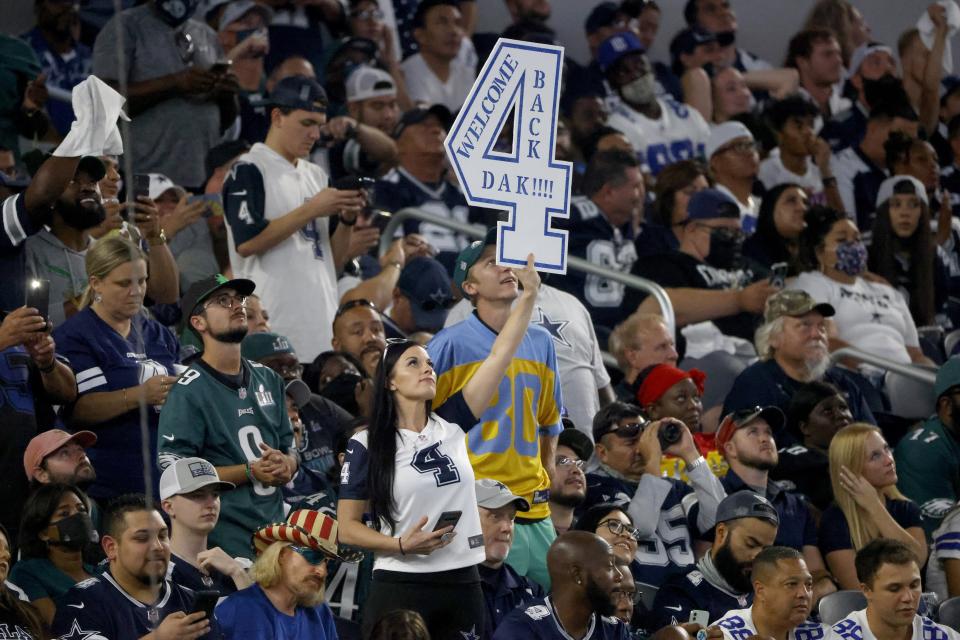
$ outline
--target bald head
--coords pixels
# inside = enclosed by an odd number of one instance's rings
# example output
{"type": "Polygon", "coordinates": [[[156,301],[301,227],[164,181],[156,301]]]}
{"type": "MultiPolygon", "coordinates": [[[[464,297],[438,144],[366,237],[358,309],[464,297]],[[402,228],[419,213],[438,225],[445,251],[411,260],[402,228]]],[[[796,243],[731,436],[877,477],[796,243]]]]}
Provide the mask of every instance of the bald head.
{"type": "Polygon", "coordinates": [[[578,569],[582,571],[591,563],[595,563],[609,554],[612,558],[612,548],[607,542],[595,534],[584,531],[570,531],[558,537],[548,550],[547,563],[552,584],[570,580],[573,573],[578,569]]]}
{"type": "Polygon", "coordinates": [[[616,565],[616,560],[611,545],[594,533],[583,531],[570,531],[558,537],[551,546],[547,555],[547,563],[556,602],[565,601],[569,598],[579,599],[585,598],[590,605],[590,610],[601,615],[610,616],[615,612],[616,599],[622,580],[622,574],[616,565]]]}

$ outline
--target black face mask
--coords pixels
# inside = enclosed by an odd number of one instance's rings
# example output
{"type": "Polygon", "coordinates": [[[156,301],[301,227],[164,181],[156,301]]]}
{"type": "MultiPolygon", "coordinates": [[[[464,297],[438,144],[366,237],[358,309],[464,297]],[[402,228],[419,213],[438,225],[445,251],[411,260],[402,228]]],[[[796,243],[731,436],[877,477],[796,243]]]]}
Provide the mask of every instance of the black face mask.
{"type": "Polygon", "coordinates": [[[67,225],[77,230],[82,231],[95,227],[102,223],[105,218],[105,210],[101,202],[88,206],[75,203],[68,205],[60,202],[57,210],[67,225]]]}
{"type": "Polygon", "coordinates": [[[88,513],[79,512],[50,525],[49,529],[54,529],[48,544],[60,546],[74,551],[81,550],[85,544],[98,542],[99,538],[88,513]]]}
{"type": "Polygon", "coordinates": [[[740,264],[742,255],[743,234],[738,230],[723,228],[711,229],[710,238],[710,250],[705,260],[707,264],[719,269],[727,270],[736,268],[740,264]]]}
{"type": "Polygon", "coordinates": [[[155,0],[155,7],[162,20],[172,27],[177,27],[185,22],[193,16],[198,4],[198,0],[155,0]]]}
{"type": "Polygon", "coordinates": [[[355,396],[357,385],[363,378],[359,374],[348,371],[346,371],[329,381],[320,392],[320,395],[333,401],[345,410],[353,415],[359,415],[359,408],[355,396]]]}
{"type": "Polygon", "coordinates": [[[892,95],[896,96],[902,94],[903,90],[902,81],[889,73],[877,79],[862,79],[865,99],[868,105],[874,105],[881,102],[892,95]]]}

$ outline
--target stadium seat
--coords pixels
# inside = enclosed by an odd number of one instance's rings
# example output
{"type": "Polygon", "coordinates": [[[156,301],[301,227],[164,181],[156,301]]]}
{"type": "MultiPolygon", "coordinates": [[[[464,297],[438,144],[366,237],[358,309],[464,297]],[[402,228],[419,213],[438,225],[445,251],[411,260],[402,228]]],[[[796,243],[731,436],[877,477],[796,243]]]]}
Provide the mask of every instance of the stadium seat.
{"type": "Polygon", "coordinates": [[[960,328],[947,334],[944,338],[944,350],[948,358],[954,354],[954,350],[960,342],[960,328]]]}
{"type": "Polygon", "coordinates": [[[888,372],[885,381],[885,386],[891,405],[891,413],[905,418],[916,419],[925,419],[935,410],[936,400],[932,384],[914,380],[892,372],[888,372]]]}
{"type": "Polygon", "coordinates": [[[823,597],[819,603],[818,610],[821,621],[825,624],[832,625],[844,618],[850,613],[857,610],[865,608],[867,603],[866,599],[862,592],[858,590],[841,590],[823,597]]]}
{"type": "Polygon", "coordinates": [[[938,611],[938,617],[939,623],[956,630],[960,631],[960,597],[954,597],[946,600],[940,604],[938,611]]]}

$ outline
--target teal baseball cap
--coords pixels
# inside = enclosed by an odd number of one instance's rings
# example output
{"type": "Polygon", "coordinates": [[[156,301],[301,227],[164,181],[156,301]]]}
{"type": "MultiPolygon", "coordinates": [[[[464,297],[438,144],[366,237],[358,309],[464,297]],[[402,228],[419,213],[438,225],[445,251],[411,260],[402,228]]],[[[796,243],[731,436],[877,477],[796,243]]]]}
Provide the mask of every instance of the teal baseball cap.
{"type": "Polygon", "coordinates": [[[949,359],[941,366],[937,373],[934,388],[937,400],[953,388],[960,385],[960,355],[949,359]]]}
{"type": "Polygon", "coordinates": [[[246,335],[241,344],[241,354],[243,358],[258,362],[265,358],[277,355],[288,354],[296,354],[289,340],[284,336],[273,333],[255,333],[246,335]]]}
{"type": "Polygon", "coordinates": [[[477,261],[487,246],[496,244],[497,234],[497,228],[493,227],[488,230],[484,239],[474,241],[459,253],[455,262],[454,274],[453,278],[455,286],[466,295],[462,286],[468,275],[469,270],[477,261]]]}

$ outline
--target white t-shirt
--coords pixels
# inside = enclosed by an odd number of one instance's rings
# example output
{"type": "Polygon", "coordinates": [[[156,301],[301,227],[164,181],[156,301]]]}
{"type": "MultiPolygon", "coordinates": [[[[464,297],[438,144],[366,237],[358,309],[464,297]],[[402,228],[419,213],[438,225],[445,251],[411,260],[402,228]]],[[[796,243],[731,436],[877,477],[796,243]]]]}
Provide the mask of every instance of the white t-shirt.
{"type": "Polygon", "coordinates": [[[950,598],[943,563],[944,559],[960,559],[960,510],[954,509],[944,519],[939,526],[933,533],[933,542],[927,567],[925,588],[935,592],[941,602],[950,598]]]}
{"type": "MultiPolygon", "coordinates": [[[[485,553],[475,490],[475,476],[470,463],[464,430],[432,412],[425,428],[420,432],[404,429],[397,429],[395,468],[393,487],[396,526],[392,535],[398,537],[409,530],[425,515],[428,519],[425,531],[433,530],[441,514],[447,511],[462,511],[454,530],[457,534],[450,544],[428,555],[389,553],[376,553],[374,569],[419,573],[445,571],[475,565],[485,560],[485,553]]],[[[347,445],[345,461],[341,471],[340,499],[369,499],[367,483],[368,431],[364,430],[353,436],[347,445]]],[[[390,536],[385,525],[381,531],[390,536]]]]}
{"type": "Polygon", "coordinates": [[[817,301],[831,304],[837,312],[833,319],[837,327],[839,338],[854,347],[896,362],[910,363],[911,359],[905,347],[919,347],[918,333],[908,307],[901,294],[889,285],[871,282],[858,277],[853,285],[840,284],[819,272],[803,272],[787,288],[804,290],[817,301]]]}
{"type": "Polygon", "coordinates": [[[806,171],[804,175],[799,175],[792,172],[783,165],[780,155],[779,146],[771,151],[768,157],[760,163],[758,178],[763,184],[765,189],[769,190],[780,184],[787,183],[796,183],[807,191],[811,204],[825,204],[826,202],[820,169],[808,157],[806,160],[806,171]]]}
{"type": "Polygon", "coordinates": [[[333,317],[338,306],[337,282],[330,238],[328,217],[319,217],[262,255],[240,256],[236,251],[237,238],[242,243],[263,230],[269,221],[280,218],[299,207],[328,185],[328,176],[320,167],[301,158],[295,166],[263,143],[258,143],[239,159],[225,182],[223,192],[227,216],[228,246],[234,277],[252,279],[264,307],[269,313],[273,331],[288,338],[302,361],[311,361],[320,353],[331,349],[333,317]]]}
{"type": "Polygon", "coordinates": [[[761,199],[752,195],[748,196],[746,203],[740,201],[734,193],[724,185],[717,183],[714,188],[728,196],[736,203],[740,211],[741,230],[748,236],[755,233],[757,226],[761,199]]]}
{"type": "Polygon", "coordinates": [[[677,161],[695,159],[703,156],[706,142],[709,136],[709,126],[697,110],[687,105],[668,98],[657,98],[661,113],[658,119],[652,119],[640,113],[621,100],[614,101],[607,124],[623,133],[634,148],[645,172],[657,175],[664,167],[677,161]]]}
{"type": "Polygon", "coordinates": [[[459,55],[451,62],[449,75],[446,82],[442,82],[427,65],[420,53],[414,54],[403,61],[401,65],[410,99],[415,102],[423,102],[431,105],[440,103],[455,113],[461,107],[476,78],[475,68],[476,58],[470,39],[465,37],[459,55]]]}
{"type": "MultiPolygon", "coordinates": [[[[831,628],[830,640],[878,640],[869,627],[867,618],[866,609],[852,612],[852,613],[842,620],[834,624],[831,628]]],[[[928,618],[916,614],[913,621],[912,640],[960,640],[960,633],[948,627],[934,622],[928,618]]]]}
{"type": "MultiPolygon", "coordinates": [[[[730,610],[718,620],[711,623],[720,627],[726,640],[745,640],[751,636],[758,635],[752,616],[752,607],[738,610],[730,610]]],[[[827,625],[806,620],[788,633],[787,640],[821,640],[829,635],[831,628],[827,625]]]]}
{"type": "MultiPolygon", "coordinates": [[[[598,390],[610,384],[610,378],[604,366],[594,328],[587,309],[577,298],[568,293],[547,285],[541,285],[530,324],[537,324],[551,333],[557,356],[563,400],[567,414],[578,428],[592,439],[592,419],[600,409],[598,390]]],[[[448,327],[464,320],[473,312],[473,305],[467,300],[462,298],[450,311],[443,326],[448,327]]]]}

